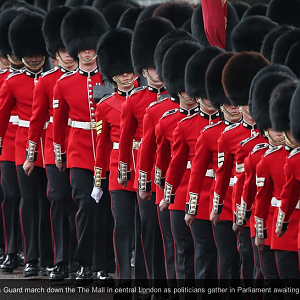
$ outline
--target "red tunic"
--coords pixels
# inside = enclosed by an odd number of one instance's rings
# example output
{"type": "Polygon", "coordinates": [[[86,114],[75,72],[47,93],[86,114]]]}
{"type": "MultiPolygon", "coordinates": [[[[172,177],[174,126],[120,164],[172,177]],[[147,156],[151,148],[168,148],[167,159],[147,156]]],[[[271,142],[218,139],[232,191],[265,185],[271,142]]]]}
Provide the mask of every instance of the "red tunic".
{"type": "MultiPolygon", "coordinates": [[[[278,146],[270,149],[266,152],[257,166],[256,175],[257,190],[255,211],[256,231],[259,233],[266,229],[266,223],[269,211],[271,205],[276,206],[276,211],[274,214],[272,231],[275,231],[275,223],[276,223],[278,207],[280,203],[281,192],[286,181],[285,175],[283,169],[287,157],[290,153],[282,146],[278,146]]],[[[282,237],[278,238],[276,234],[272,234],[271,241],[271,248],[275,250],[293,251],[297,251],[297,238],[299,217],[299,213],[291,215],[290,230],[282,237]]]]}
{"type": "MultiPolygon", "coordinates": [[[[0,137],[4,136],[8,126],[11,113],[14,107],[17,115],[19,116],[19,126],[16,133],[15,142],[15,158],[16,166],[23,164],[25,160],[29,123],[32,113],[33,91],[38,78],[41,73],[35,74],[25,69],[25,70],[11,74],[6,80],[1,89],[0,100],[1,105],[0,108],[0,137]]],[[[44,166],[42,155],[40,152],[37,156],[36,166],[40,167],[44,166]]],[[[42,143],[42,137],[39,142],[42,143]]]]}
{"type": "MultiPolygon", "coordinates": [[[[155,127],[164,113],[179,106],[179,104],[173,101],[166,97],[166,98],[157,101],[150,104],[146,111],[143,122],[143,134],[142,143],[140,148],[139,163],[139,190],[148,191],[152,188],[152,191],[156,191],[156,186],[151,182],[154,177],[154,165],[156,158],[156,152],[157,148],[155,132],[155,127]]],[[[161,190],[157,187],[159,194],[161,190]]]]}
{"type": "MultiPolygon", "coordinates": [[[[230,181],[232,177],[236,176],[236,153],[237,147],[239,142],[254,135],[257,131],[255,124],[254,126],[250,125],[244,121],[240,123],[234,124],[226,128],[223,132],[218,140],[218,168],[216,172],[216,181],[214,191],[214,206],[216,206],[219,212],[222,211],[222,206],[226,204],[224,204],[225,197],[230,181]]],[[[235,207],[233,205],[232,201],[232,210],[235,211],[235,207]]]]}
{"type": "MultiPolygon", "coordinates": [[[[202,129],[206,126],[220,121],[219,112],[210,115],[200,111],[201,112],[185,118],[180,121],[175,129],[173,134],[172,157],[166,176],[166,181],[164,193],[164,200],[167,202],[175,198],[173,210],[174,209],[185,211],[186,209],[186,193],[183,198],[175,197],[175,194],[179,185],[184,188],[187,193],[188,182],[190,174],[190,170],[195,154],[195,145],[202,129]],[[183,178],[187,180],[184,183],[182,180],[183,178]],[[188,175],[184,176],[185,172],[188,175]]],[[[201,195],[200,204],[203,208],[197,212],[196,218],[208,220],[209,218],[209,195],[211,186],[213,182],[213,175],[211,172],[210,176],[205,178],[201,195]]],[[[211,164],[208,168],[211,169],[211,164]]]]}
{"type": "Polygon", "coordinates": [[[132,157],[132,151],[134,152],[135,160],[133,164],[135,168],[134,172],[136,172],[134,184],[134,188],[137,189],[138,187],[138,176],[139,164],[138,166],[140,149],[139,145],[142,139],[143,133],[143,119],[146,112],[146,108],[152,103],[160,99],[160,94],[165,93],[165,86],[158,90],[149,86],[147,87],[143,87],[135,89],[127,100],[122,106],[121,117],[121,131],[120,140],[119,161],[120,175],[125,179],[130,171],[129,166],[131,165],[132,157]],[[133,147],[133,141],[137,142],[135,147],[133,147]]]}
{"type": "Polygon", "coordinates": [[[128,181],[126,188],[120,185],[117,180],[118,176],[118,164],[120,131],[120,124],[121,106],[126,101],[126,93],[114,93],[102,99],[97,106],[96,112],[97,130],[97,141],[96,158],[95,167],[102,169],[102,178],[104,178],[105,174],[103,170],[107,169],[109,164],[110,175],[109,184],[109,190],[125,190],[134,191],[133,184],[133,180],[128,181]]]}
{"type": "Polygon", "coordinates": [[[96,122],[95,118],[96,104],[93,98],[93,87],[97,84],[102,84],[101,76],[97,68],[89,73],[78,68],[78,71],[71,72],[66,74],[59,79],[54,89],[53,112],[53,135],[54,147],[62,154],[66,152],[65,143],[68,127],[68,117],[70,127],[68,140],[67,153],[67,168],[80,168],[94,170],[96,151],[96,122]]]}
{"type": "MultiPolygon", "coordinates": [[[[187,201],[191,200],[190,199],[191,195],[196,195],[197,201],[198,209],[202,210],[203,208],[199,206],[199,195],[201,195],[203,183],[204,183],[206,172],[210,165],[214,172],[218,169],[218,152],[217,141],[223,131],[227,126],[232,124],[227,121],[221,121],[213,125],[210,125],[204,128],[201,133],[198,139],[196,144],[195,157],[193,161],[189,182],[187,195],[188,195],[187,201]]],[[[223,212],[220,217],[220,220],[232,221],[232,213],[231,196],[232,192],[233,178],[230,185],[227,190],[226,197],[227,201],[225,201],[225,205],[222,212],[223,212]]],[[[214,181],[211,190],[210,195],[210,199],[213,199],[214,181]]],[[[212,207],[212,203],[210,203],[209,212],[210,212],[212,207]]]]}
{"type": "MultiPolygon", "coordinates": [[[[28,133],[28,140],[33,142],[37,144],[44,130],[45,125],[46,123],[46,131],[44,153],[45,161],[45,165],[51,164],[55,164],[54,150],[53,143],[53,90],[55,85],[60,77],[68,71],[61,67],[59,68],[55,68],[43,74],[36,85],[34,90],[33,97],[32,115],[30,119],[30,125],[28,133]]],[[[40,150],[37,146],[36,151],[40,150]]]]}
{"type": "MultiPolygon", "coordinates": [[[[300,194],[300,171],[299,167],[300,163],[300,147],[293,150],[288,157],[285,164],[284,169],[286,178],[286,182],[282,190],[281,195],[281,203],[280,210],[284,215],[281,221],[282,225],[288,226],[287,233],[292,230],[297,229],[293,225],[291,229],[291,224],[294,219],[297,218],[300,226],[299,210],[300,206],[299,204],[300,194]]],[[[297,248],[300,249],[300,231],[298,228],[298,239],[297,248]]],[[[277,217],[277,213],[275,216],[277,217]]],[[[278,239],[281,240],[281,238],[278,239]]]]}

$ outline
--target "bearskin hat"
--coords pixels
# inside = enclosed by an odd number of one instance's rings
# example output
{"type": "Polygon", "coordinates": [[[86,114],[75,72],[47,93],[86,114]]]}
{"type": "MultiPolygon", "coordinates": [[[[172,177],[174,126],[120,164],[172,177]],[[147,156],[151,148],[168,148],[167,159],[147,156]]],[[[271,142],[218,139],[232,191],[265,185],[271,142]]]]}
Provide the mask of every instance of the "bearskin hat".
{"type": "Polygon", "coordinates": [[[181,92],[186,91],[185,84],[185,68],[188,61],[200,48],[200,46],[198,43],[190,41],[179,41],[173,45],[166,53],[163,60],[162,69],[164,82],[167,90],[170,95],[175,98],[178,98],[177,94],[181,92]]]}
{"type": "Polygon", "coordinates": [[[12,50],[11,46],[9,42],[9,38],[8,31],[9,33],[9,28],[14,19],[19,15],[25,11],[27,10],[23,9],[17,9],[9,8],[2,12],[0,16],[0,55],[6,57],[8,53],[9,54],[12,54],[12,50]]]}
{"type": "Polygon", "coordinates": [[[186,2],[181,1],[183,2],[166,2],[159,5],[154,11],[152,16],[155,17],[161,17],[165,18],[169,20],[173,23],[176,28],[178,28],[182,27],[185,22],[189,19],[190,19],[193,13],[193,9],[191,5],[186,2]]]}
{"type": "Polygon", "coordinates": [[[234,29],[231,36],[232,40],[233,49],[235,52],[250,51],[254,51],[259,52],[261,48],[264,37],[272,30],[277,27],[276,23],[265,17],[261,16],[251,16],[243,19],[234,29]]]}
{"type": "Polygon", "coordinates": [[[42,31],[42,26],[44,18],[40,15],[36,13],[28,12],[24,12],[14,19],[11,24],[9,28],[9,42],[12,48],[13,53],[19,61],[24,57],[29,55],[38,54],[47,55],[46,47],[44,37],[42,31]]]}
{"type": "Polygon", "coordinates": [[[281,25],[285,24],[292,25],[298,27],[300,27],[300,21],[299,17],[300,13],[300,1],[298,0],[272,0],[269,4],[267,13],[267,17],[268,17],[274,21],[281,25]]]}
{"type": "Polygon", "coordinates": [[[269,114],[270,100],[271,95],[276,86],[284,82],[289,82],[294,79],[297,79],[294,77],[292,77],[283,72],[271,72],[265,73],[262,77],[259,73],[254,77],[260,77],[256,82],[256,85],[250,87],[254,89],[249,99],[250,112],[252,116],[256,122],[258,128],[262,133],[267,129],[272,127],[270,116],[269,114]]]}
{"type": "Polygon", "coordinates": [[[67,0],[49,0],[48,3],[48,11],[49,11],[54,8],[58,6],[65,5],[66,1],[67,0]]]}
{"type": "Polygon", "coordinates": [[[92,6],[92,5],[94,1],[95,0],[84,0],[83,5],[85,5],[92,6]]]}
{"type": "Polygon", "coordinates": [[[224,51],[217,47],[213,47],[207,46],[209,47],[204,47],[196,52],[189,60],[186,66],[185,73],[185,81],[186,93],[191,97],[197,97],[208,98],[206,91],[205,84],[205,76],[208,66],[212,59],[224,51]]]}
{"type": "Polygon", "coordinates": [[[43,26],[42,28],[46,44],[46,47],[48,52],[50,56],[55,57],[56,53],[60,49],[65,47],[61,38],[61,25],[63,20],[66,15],[71,9],[70,7],[64,6],[59,6],[55,8],[48,12],[44,20],[43,26]]]}
{"type": "MultiPolygon", "coordinates": [[[[108,6],[112,4],[119,3],[123,3],[130,4],[130,5],[135,7],[139,7],[139,5],[136,1],[132,0],[95,0],[92,2],[92,6],[98,10],[101,11],[108,6]]],[[[84,4],[86,4],[85,2],[84,4]]]]}
{"type": "Polygon", "coordinates": [[[127,3],[123,2],[118,2],[105,6],[107,7],[103,8],[102,13],[105,18],[107,21],[111,29],[112,28],[116,28],[119,21],[123,13],[128,9],[133,7],[133,6],[127,3]]]}
{"type": "Polygon", "coordinates": [[[35,6],[40,8],[44,10],[45,11],[47,11],[48,7],[47,8],[48,4],[47,1],[43,0],[35,0],[34,3],[35,6]]]}
{"type": "Polygon", "coordinates": [[[289,51],[293,44],[297,43],[300,39],[300,29],[295,28],[281,35],[276,41],[273,48],[272,56],[271,61],[275,63],[284,64],[289,51]]]}
{"type": "MultiPolygon", "coordinates": [[[[282,83],[275,88],[271,95],[270,102],[270,117],[273,130],[280,132],[281,131],[286,132],[290,130],[290,117],[289,117],[292,98],[297,86],[298,81],[291,81],[289,82],[282,83]]],[[[295,108],[295,106],[292,107],[295,108]]]]}
{"type": "Polygon", "coordinates": [[[243,1],[238,1],[232,4],[235,9],[240,20],[241,20],[244,14],[251,6],[247,3],[243,1]]]}
{"type": "Polygon", "coordinates": [[[228,61],[234,54],[233,52],[224,52],[213,58],[209,65],[207,69],[205,78],[206,88],[208,98],[213,106],[217,109],[219,109],[221,105],[226,104],[231,104],[231,101],[225,96],[224,89],[222,85],[222,72],[224,67],[228,61]]]}
{"type": "Polygon", "coordinates": [[[260,53],[254,52],[242,52],[235,55],[229,59],[224,68],[222,74],[222,84],[226,95],[231,101],[235,106],[241,106],[248,105],[250,85],[253,78],[258,72],[269,64],[269,61],[264,58],[260,53]]]}
{"type": "MultiPolygon", "coordinates": [[[[204,29],[203,17],[202,12],[202,8],[200,4],[194,11],[192,16],[191,23],[191,29],[192,33],[196,38],[202,46],[209,46],[209,43],[206,36],[204,29]]],[[[231,34],[236,25],[238,24],[239,20],[236,12],[232,5],[228,1],[227,10],[227,17],[226,38],[226,50],[231,50],[232,48],[231,38],[231,34]]]]}
{"type": "Polygon", "coordinates": [[[134,30],[136,23],[137,20],[139,16],[142,11],[142,8],[130,7],[132,8],[127,9],[121,16],[117,25],[118,28],[127,28],[131,30],[134,30]]]}
{"type": "Polygon", "coordinates": [[[254,16],[266,16],[267,11],[268,7],[267,5],[263,4],[255,4],[246,11],[243,15],[243,16],[242,20],[247,17],[254,16]]]}
{"type": "Polygon", "coordinates": [[[197,42],[197,40],[190,34],[184,30],[182,29],[175,29],[168,33],[160,39],[155,50],[154,55],[154,62],[157,74],[162,81],[164,81],[163,76],[162,68],[164,56],[168,50],[169,50],[172,45],[179,41],[192,41],[197,42]]]}
{"type": "MultiPolygon", "coordinates": [[[[297,142],[298,143],[300,143],[300,128],[299,124],[300,112],[300,90],[299,85],[300,87],[299,83],[293,94],[290,106],[290,110],[289,114],[290,122],[291,133],[293,137],[297,142]]],[[[292,92],[292,86],[294,89],[294,85],[291,84],[291,91],[289,92],[292,92]]]]}
{"type": "Polygon", "coordinates": [[[154,4],[149,5],[145,7],[144,7],[138,18],[136,22],[136,25],[145,20],[152,17],[153,13],[155,10],[160,4],[161,3],[156,3],[154,4]]]}
{"type": "Polygon", "coordinates": [[[66,47],[68,52],[72,58],[77,59],[77,56],[80,51],[90,49],[95,49],[96,51],[97,44],[101,36],[107,31],[109,27],[105,19],[101,13],[97,10],[91,7],[85,6],[79,7],[73,9],[67,14],[63,20],[61,28],[62,41],[66,47]]]}
{"type": "Polygon", "coordinates": [[[83,5],[84,0],[66,0],[66,1],[65,5],[67,6],[74,7],[78,7],[82,5],[83,5]]]}
{"type": "Polygon", "coordinates": [[[274,29],[268,33],[265,37],[263,41],[262,46],[260,51],[262,55],[270,61],[271,61],[272,54],[274,45],[276,41],[281,35],[290,30],[294,28],[293,27],[288,25],[283,25],[274,29]]]}
{"type": "Polygon", "coordinates": [[[104,34],[100,39],[97,48],[97,54],[100,59],[98,60],[99,66],[101,72],[109,81],[113,82],[112,79],[113,76],[125,73],[133,73],[133,67],[131,58],[130,49],[132,37],[132,31],[128,29],[124,28],[119,28],[117,29],[113,29],[104,34]],[[122,45],[122,47],[119,46],[122,45]]]}
{"type": "Polygon", "coordinates": [[[183,24],[181,28],[190,33],[192,33],[191,28],[191,18],[189,19],[183,24]]]}
{"type": "Polygon", "coordinates": [[[290,49],[286,58],[285,65],[289,67],[296,75],[299,79],[300,77],[300,62],[299,57],[300,45],[300,41],[296,43],[290,48],[290,49]]]}
{"type": "Polygon", "coordinates": [[[141,75],[144,68],[154,67],[154,52],[158,42],[164,35],[171,31],[175,29],[174,25],[168,20],[163,18],[157,17],[152,17],[154,18],[149,18],[138,24],[137,25],[133,33],[131,52],[135,73],[141,75]]]}

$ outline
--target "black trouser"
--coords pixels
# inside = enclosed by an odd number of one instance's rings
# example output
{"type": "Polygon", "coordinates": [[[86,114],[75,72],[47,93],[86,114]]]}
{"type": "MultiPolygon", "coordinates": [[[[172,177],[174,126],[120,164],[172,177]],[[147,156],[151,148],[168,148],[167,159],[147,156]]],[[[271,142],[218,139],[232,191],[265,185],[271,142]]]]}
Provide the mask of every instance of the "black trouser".
{"type": "Polygon", "coordinates": [[[45,170],[40,167],[35,167],[30,176],[27,176],[24,171],[22,165],[18,165],[17,170],[20,190],[22,198],[20,204],[20,215],[23,237],[23,246],[25,263],[36,261],[40,256],[40,265],[43,266],[51,265],[53,261],[52,240],[51,236],[50,215],[50,204],[46,195],[46,188],[47,182],[45,170]]]}
{"type": "Polygon", "coordinates": [[[107,272],[114,273],[115,271],[115,263],[113,243],[113,238],[114,220],[112,215],[111,206],[111,199],[110,194],[108,190],[109,177],[109,173],[107,171],[106,178],[108,179],[103,179],[101,184],[103,192],[103,195],[99,203],[96,203],[95,216],[102,215],[102,218],[95,217],[94,249],[93,266],[93,271],[99,271],[103,270],[107,272]]]}
{"type": "MultiPolygon", "coordinates": [[[[70,257],[70,252],[74,254],[75,248],[70,246],[70,236],[71,232],[69,218],[74,219],[77,208],[76,204],[72,201],[72,193],[69,175],[69,169],[65,172],[60,172],[58,168],[54,165],[47,165],[46,168],[48,180],[48,197],[51,203],[50,214],[52,231],[54,254],[54,265],[62,263],[68,264],[72,262],[73,256],[70,257]],[[72,208],[73,205],[76,208],[72,208]]],[[[73,239],[76,238],[76,233],[73,229],[73,239]]],[[[72,269],[71,265],[69,269],[72,269]]]]}
{"type": "MultiPolygon", "coordinates": [[[[190,228],[186,224],[184,219],[185,215],[184,211],[171,210],[171,219],[172,231],[175,243],[176,259],[176,270],[178,286],[181,287],[191,286],[195,287],[196,282],[195,281],[194,254],[195,256],[193,237],[190,228]]],[[[180,299],[196,299],[197,295],[192,293],[193,294],[188,294],[180,293],[180,299]]]]}
{"type": "MultiPolygon", "coordinates": [[[[299,278],[300,280],[299,265],[298,254],[297,252],[277,250],[275,252],[276,261],[280,277],[282,280],[285,287],[295,289],[299,288],[299,278]]],[[[291,292],[287,292],[284,298],[288,300],[293,299],[299,299],[299,294],[296,293],[292,291],[291,292]]]]}
{"type": "MultiPolygon", "coordinates": [[[[77,231],[77,236],[78,244],[74,253],[74,257],[80,265],[92,266],[93,262],[94,238],[94,228],[95,202],[91,195],[92,190],[94,185],[93,180],[93,171],[87,169],[77,168],[70,168],[71,175],[71,179],[72,191],[73,199],[77,202],[79,206],[75,219],[77,231]]],[[[101,219],[102,215],[101,215],[96,216],[101,219]]]]}
{"type": "Polygon", "coordinates": [[[2,161],[1,166],[2,175],[1,182],[4,195],[2,206],[3,221],[4,227],[6,245],[5,246],[5,254],[16,254],[18,251],[18,243],[19,221],[19,215],[20,193],[16,167],[14,162],[6,161],[2,161]]]}
{"type": "Polygon", "coordinates": [[[159,224],[157,211],[157,207],[155,203],[156,197],[155,193],[152,193],[151,200],[143,200],[138,196],[139,209],[140,213],[141,221],[141,234],[143,246],[144,247],[145,259],[149,277],[152,281],[151,286],[157,286],[163,282],[161,281],[166,279],[164,260],[163,243],[160,229],[159,224]]]}
{"type": "MultiPolygon", "coordinates": [[[[263,288],[264,284],[264,276],[261,268],[261,264],[260,259],[258,247],[255,244],[255,237],[251,238],[253,252],[254,258],[254,272],[253,276],[254,280],[254,286],[257,288],[263,288]]],[[[255,293],[255,300],[262,300],[263,298],[263,293],[255,293]]]]}
{"type": "Polygon", "coordinates": [[[264,277],[264,285],[265,289],[270,287],[272,292],[270,293],[265,293],[263,298],[264,300],[268,299],[272,300],[274,299],[279,300],[284,299],[284,294],[276,292],[277,293],[273,293],[274,287],[278,288],[283,287],[278,271],[276,264],[275,251],[270,248],[271,247],[265,245],[263,249],[264,250],[259,251],[259,254],[262,270],[264,277]]]}

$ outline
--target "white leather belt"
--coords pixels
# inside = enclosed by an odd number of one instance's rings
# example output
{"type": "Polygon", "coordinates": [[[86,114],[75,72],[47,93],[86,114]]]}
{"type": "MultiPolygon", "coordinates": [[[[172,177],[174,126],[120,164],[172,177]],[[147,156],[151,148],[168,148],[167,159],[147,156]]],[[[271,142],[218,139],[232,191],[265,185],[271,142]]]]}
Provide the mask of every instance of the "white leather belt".
{"type": "Polygon", "coordinates": [[[206,171],[206,175],[204,176],[214,178],[215,177],[215,173],[213,169],[209,169],[206,171]]]}
{"type": "Polygon", "coordinates": [[[49,125],[49,123],[53,123],[53,118],[51,115],[49,119],[45,124],[44,129],[47,129],[49,125]]]}
{"type": "Polygon", "coordinates": [[[17,116],[11,116],[9,120],[9,122],[13,124],[14,125],[18,125],[19,123],[19,117],[17,116]]]}
{"type": "Polygon", "coordinates": [[[49,121],[49,123],[53,123],[53,116],[50,116],[48,123],[49,121]]]}
{"type": "Polygon", "coordinates": [[[191,161],[188,161],[187,164],[186,169],[191,169],[191,161]]]}
{"type": "Polygon", "coordinates": [[[295,208],[296,209],[298,209],[299,211],[300,207],[300,201],[299,199],[295,208]]]}
{"type": "MultiPolygon", "coordinates": [[[[140,146],[142,141],[136,142],[138,141],[133,141],[132,149],[137,150],[138,150],[140,146]]],[[[113,149],[115,150],[119,150],[119,143],[115,142],[113,142],[113,149]]]]}
{"type": "Polygon", "coordinates": [[[230,178],[229,186],[233,187],[234,185],[237,181],[237,177],[236,176],[232,178],[230,178]]]}
{"type": "Polygon", "coordinates": [[[75,121],[71,120],[68,122],[69,124],[72,128],[76,128],[86,130],[91,130],[96,129],[96,122],[87,122],[75,121]]]}
{"type": "Polygon", "coordinates": [[[276,207],[280,207],[281,203],[281,200],[278,200],[274,197],[272,197],[271,202],[271,206],[276,207]]]}
{"type": "Polygon", "coordinates": [[[30,121],[23,120],[19,119],[18,125],[21,127],[24,127],[29,128],[30,126],[30,121]]]}

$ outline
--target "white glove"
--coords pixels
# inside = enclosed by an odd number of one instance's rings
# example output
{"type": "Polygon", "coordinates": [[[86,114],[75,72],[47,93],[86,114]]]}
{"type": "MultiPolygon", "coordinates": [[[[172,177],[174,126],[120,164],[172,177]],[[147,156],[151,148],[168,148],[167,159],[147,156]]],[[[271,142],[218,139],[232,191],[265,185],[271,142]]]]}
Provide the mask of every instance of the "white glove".
{"type": "Polygon", "coordinates": [[[92,191],[91,196],[95,201],[97,203],[99,203],[100,199],[101,200],[103,193],[103,191],[101,187],[95,187],[95,185],[92,191]]]}

